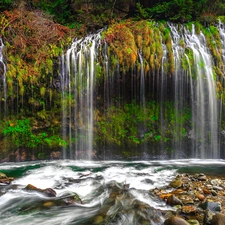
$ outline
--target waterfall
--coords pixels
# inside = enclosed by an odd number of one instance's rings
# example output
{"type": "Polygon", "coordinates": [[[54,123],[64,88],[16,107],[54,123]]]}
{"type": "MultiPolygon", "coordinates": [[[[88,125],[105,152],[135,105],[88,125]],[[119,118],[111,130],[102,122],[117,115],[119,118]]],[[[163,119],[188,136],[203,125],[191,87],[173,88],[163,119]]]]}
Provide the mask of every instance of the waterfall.
{"type": "MultiPolygon", "coordinates": [[[[139,51],[139,55],[140,65],[140,105],[143,109],[144,114],[146,114],[146,109],[145,92],[145,81],[144,64],[142,55],[139,51]]],[[[142,124],[142,128],[141,131],[142,129],[141,137],[143,138],[146,132],[147,128],[147,124],[145,122],[142,124]]],[[[146,151],[147,147],[146,143],[145,142],[142,148],[142,152],[144,153],[146,151]]]]}
{"type": "Polygon", "coordinates": [[[67,51],[66,56],[62,56],[61,62],[62,66],[61,73],[62,102],[63,110],[62,114],[63,132],[63,138],[68,140],[69,145],[69,149],[63,148],[63,157],[90,159],[92,158],[93,144],[93,135],[94,113],[94,91],[96,75],[95,71],[97,64],[97,50],[100,45],[100,33],[98,33],[79,40],[74,40],[70,49],[67,51]]]}
{"type": "MultiPolygon", "coordinates": [[[[63,150],[63,157],[92,159],[93,150],[98,144],[97,132],[99,115],[103,117],[101,124],[105,125],[101,138],[101,146],[104,159],[107,152],[114,152],[118,143],[126,149],[126,144],[122,142],[124,137],[132,132],[121,127],[131,120],[126,118],[117,125],[121,128],[115,128],[112,121],[117,119],[111,113],[121,112],[127,103],[137,102],[143,114],[149,121],[148,114],[151,110],[148,105],[155,104],[155,114],[150,122],[146,122],[137,115],[132,115],[132,119],[138,118],[136,135],[129,136],[135,143],[141,145],[140,150],[136,149],[142,156],[154,154],[160,155],[165,154],[173,158],[220,158],[220,126],[222,111],[222,104],[217,97],[215,73],[213,69],[216,63],[213,57],[203,32],[195,32],[195,24],[190,27],[168,23],[165,28],[169,31],[171,50],[165,40],[163,32],[158,29],[162,50],[161,64],[160,68],[146,69],[148,62],[142,49],[138,49],[136,62],[129,71],[124,70],[118,55],[110,53],[108,44],[101,39],[101,32],[78,40],[74,40],[71,46],[61,60],[62,111],[63,137],[70,145],[63,150]],[[150,123],[158,121],[158,131],[153,134],[150,123]],[[155,144],[147,143],[150,139],[159,142],[155,144]],[[168,64],[173,64],[174,68],[168,69],[168,64]],[[119,143],[114,140],[120,135],[119,143]],[[166,115],[166,110],[171,112],[166,115]],[[113,141],[108,142],[107,138],[113,141]]],[[[221,36],[223,65],[225,60],[225,37],[224,26],[220,23],[218,27],[221,36]]],[[[159,60],[159,56],[155,52],[154,59],[159,60]]],[[[133,127],[132,133],[136,131],[133,127]]]]}
{"type": "Polygon", "coordinates": [[[7,112],[7,91],[6,74],[6,66],[3,60],[3,52],[4,44],[2,38],[0,38],[0,75],[2,82],[2,87],[0,86],[1,90],[2,89],[4,90],[0,92],[3,93],[3,96],[1,96],[1,101],[4,101],[4,105],[1,105],[0,103],[0,113],[3,113],[4,113],[5,116],[7,112]],[[2,111],[1,106],[5,107],[3,108],[3,112],[2,111]]]}
{"type": "MultiPolygon", "coordinates": [[[[171,33],[173,40],[173,52],[175,64],[174,85],[175,94],[174,98],[175,106],[177,112],[181,110],[181,115],[182,113],[183,104],[188,97],[187,94],[191,96],[192,122],[192,136],[195,140],[192,143],[191,151],[194,157],[199,158],[219,158],[218,133],[219,126],[218,121],[218,100],[216,97],[216,89],[213,74],[213,62],[204,36],[201,31],[200,34],[196,34],[194,25],[192,25],[192,33],[184,27],[179,33],[178,30],[174,25],[170,25],[171,33]],[[189,57],[184,53],[185,49],[179,45],[181,40],[185,41],[186,49],[190,49],[193,53],[193,58],[194,62],[192,70],[189,69],[185,72],[181,67],[181,57],[186,57],[188,62],[190,63],[189,57]]],[[[179,155],[179,151],[183,149],[181,137],[183,127],[176,127],[176,132],[177,132],[179,141],[176,143],[179,145],[175,147],[176,151],[175,152],[179,155]]]]}

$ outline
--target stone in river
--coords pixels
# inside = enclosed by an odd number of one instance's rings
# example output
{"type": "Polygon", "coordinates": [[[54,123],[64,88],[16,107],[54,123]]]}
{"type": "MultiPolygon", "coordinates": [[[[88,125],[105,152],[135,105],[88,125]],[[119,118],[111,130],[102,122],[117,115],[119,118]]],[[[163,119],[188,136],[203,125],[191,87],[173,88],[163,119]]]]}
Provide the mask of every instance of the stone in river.
{"type": "Polygon", "coordinates": [[[165,220],[164,225],[190,225],[188,222],[181,218],[177,216],[173,216],[165,220]]]}
{"type": "Polygon", "coordinates": [[[167,204],[171,206],[179,205],[183,205],[182,201],[173,195],[170,195],[167,199],[167,204]]]}
{"type": "Polygon", "coordinates": [[[198,175],[197,179],[201,181],[206,181],[207,179],[207,177],[203,174],[202,173],[198,175]]]}
{"type": "Polygon", "coordinates": [[[212,218],[212,220],[211,225],[225,225],[225,215],[221,213],[219,213],[215,214],[212,218]]]}
{"type": "Polygon", "coordinates": [[[174,188],[178,188],[182,186],[183,184],[183,183],[180,179],[176,179],[170,183],[170,186],[174,188]]]}
{"type": "Polygon", "coordinates": [[[184,206],[182,208],[182,212],[186,214],[195,214],[197,212],[197,208],[195,206],[189,205],[184,206]]]}
{"type": "Polygon", "coordinates": [[[14,179],[15,178],[9,177],[7,177],[4,173],[0,172],[0,184],[6,184],[7,185],[11,183],[14,179]]]}
{"type": "Polygon", "coordinates": [[[224,189],[224,188],[219,186],[213,186],[213,189],[219,191],[225,190],[224,189]]]}
{"type": "Polygon", "coordinates": [[[197,193],[196,193],[196,197],[201,201],[202,201],[206,198],[205,197],[203,194],[197,193]]]}
{"type": "Polygon", "coordinates": [[[212,202],[206,201],[206,202],[199,204],[199,207],[203,209],[204,210],[208,209],[212,211],[213,212],[220,212],[221,210],[221,203],[219,202],[212,202]]]}
{"type": "Polygon", "coordinates": [[[47,196],[48,197],[56,197],[56,192],[51,188],[41,189],[34,186],[30,184],[28,184],[25,188],[25,190],[30,191],[35,191],[43,194],[47,196]]]}
{"type": "Polygon", "coordinates": [[[7,178],[7,177],[4,173],[0,172],[0,179],[7,178]]]}

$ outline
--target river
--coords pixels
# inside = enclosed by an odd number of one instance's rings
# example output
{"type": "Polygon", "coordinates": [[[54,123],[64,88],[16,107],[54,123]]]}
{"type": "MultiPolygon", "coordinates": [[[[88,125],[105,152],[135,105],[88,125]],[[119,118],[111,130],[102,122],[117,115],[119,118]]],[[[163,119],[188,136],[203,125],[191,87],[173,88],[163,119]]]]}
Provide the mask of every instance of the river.
{"type": "Polygon", "coordinates": [[[166,212],[173,209],[153,194],[152,189],[166,187],[169,183],[179,173],[200,173],[225,176],[225,160],[190,160],[146,161],[73,161],[69,160],[55,161],[42,161],[11,163],[4,163],[0,164],[0,172],[4,173],[9,177],[13,177],[16,179],[9,185],[0,185],[0,218],[1,224],[14,225],[34,225],[38,224],[45,225],[80,225],[101,224],[114,225],[163,224],[166,212]],[[48,197],[38,192],[29,192],[24,189],[29,183],[41,189],[50,188],[56,190],[56,197],[48,197]],[[75,192],[82,201],[69,202],[65,196],[73,196],[75,192]]]}

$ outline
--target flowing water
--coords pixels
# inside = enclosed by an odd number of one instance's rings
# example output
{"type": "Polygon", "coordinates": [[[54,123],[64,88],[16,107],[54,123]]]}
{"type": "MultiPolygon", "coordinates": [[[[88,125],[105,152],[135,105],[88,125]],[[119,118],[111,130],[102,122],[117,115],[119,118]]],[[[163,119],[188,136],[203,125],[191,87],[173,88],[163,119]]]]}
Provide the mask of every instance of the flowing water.
{"type": "Polygon", "coordinates": [[[7,92],[6,75],[6,66],[4,62],[3,56],[3,52],[4,44],[2,38],[0,38],[0,81],[1,79],[0,86],[1,93],[2,95],[0,97],[2,102],[3,101],[4,101],[3,108],[3,112],[1,108],[1,103],[0,106],[0,111],[1,113],[2,111],[5,116],[7,112],[7,101],[6,103],[7,97],[7,92]]]}
{"type": "MultiPolygon", "coordinates": [[[[94,90],[96,75],[95,70],[97,54],[96,48],[98,50],[100,43],[100,33],[91,35],[83,39],[77,40],[74,41],[70,49],[67,51],[66,56],[62,56],[61,84],[62,90],[62,98],[63,116],[62,122],[65,126],[63,128],[63,136],[65,140],[68,135],[69,139],[70,158],[74,158],[74,150],[80,154],[78,158],[87,159],[91,159],[91,156],[93,148],[93,127],[94,123],[93,119],[94,107],[94,90]],[[65,129],[69,126],[69,130],[65,129]]],[[[64,149],[64,158],[66,158],[66,154],[64,149]]]]}
{"type": "MultiPolygon", "coordinates": [[[[161,154],[159,149],[156,151],[163,156],[166,148],[166,140],[173,139],[170,147],[171,153],[169,153],[171,158],[220,158],[220,137],[222,106],[220,99],[217,98],[215,74],[212,70],[217,63],[213,57],[208,46],[205,35],[201,31],[197,33],[194,26],[190,27],[168,23],[169,35],[171,40],[172,58],[169,59],[169,51],[162,32],[153,30],[153,37],[158,35],[161,42],[162,52],[161,69],[156,69],[149,72],[145,70],[146,60],[143,55],[141,50],[138,50],[137,57],[137,61],[133,68],[126,75],[117,59],[117,66],[111,62],[107,44],[101,40],[101,32],[73,42],[71,47],[63,58],[61,78],[62,76],[62,101],[64,106],[63,117],[63,136],[69,138],[70,159],[91,159],[95,148],[96,139],[96,126],[95,115],[100,110],[105,110],[105,117],[109,107],[113,107],[117,108],[122,107],[124,103],[135,101],[143,108],[143,112],[146,112],[146,107],[148,102],[152,101],[150,96],[154,96],[154,100],[160,104],[160,109],[159,114],[154,117],[159,118],[158,127],[158,135],[154,138],[162,140],[157,142],[161,145],[161,154]],[[175,113],[175,117],[174,122],[169,123],[165,111],[167,102],[172,102],[175,113]],[[186,114],[188,108],[190,117],[188,126],[182,122],[186,114]],[[168,64],[172,64],[174,61],[174,71],[172,75],[168,72],[168,64]],[[167,138],[168,131],[172,133],[173,137],[167,138]],[[104,71],[103,76],[99,76],[99,70],[104,71]],[[173,123],[174,128],[168,128],[173,123]],[[101,84],[100,88],[97,84],[101,84]]],[[[138,126],[138,136],[135,137],[141,142],[150,134],[150,129],[147,123],[141,122],[138,126]]],[[[224,59],[225,45],[225,29],[223,24],[219,23],[218,27],[221,39],[222,53],[224,59]]],[[[140,146],[143,155],[157,146],[144,142],[143,146],[140,146]]],[[[115,147],[108,145],[104,151],[110,151],[115,147]]],[[[155,54],[155,61],[159,60],[156,52],[155,54]]],[[[66,149],[64,149],[64,158],[66,158],[66,149]]]]}
{"type": "Polygon", "coordinates": [[[111,225],[134,225],[149,224],[160,225],[164,223],[166,211],[174,209],[166,205],[164,201],[156,197],[151,191],[155,188],[164,188],[179,172],[198,173],[203,173],[213,175],[225,175],[225,162],[222,160],[202,160],[191,160],[148,161],[79,161],[49,161],[10,163],[4,163],[0,165],[0,172],[5,173],[8,177],[12,176],[16,178],[11,185],[0,185],[0,218],[1,224],[14,225],[33,225],[37,224],[48,225],[73,225],[77,224],[82,225],[98,224],[111,225]],[[56,192],[56,197],[47,197],[37,192],[29,192],[24,189],[28,183],[42,189],[53,188],[56,192]],[[79,195],[81,202],[69,202],[67,197],[75,194],[79,195]]]}

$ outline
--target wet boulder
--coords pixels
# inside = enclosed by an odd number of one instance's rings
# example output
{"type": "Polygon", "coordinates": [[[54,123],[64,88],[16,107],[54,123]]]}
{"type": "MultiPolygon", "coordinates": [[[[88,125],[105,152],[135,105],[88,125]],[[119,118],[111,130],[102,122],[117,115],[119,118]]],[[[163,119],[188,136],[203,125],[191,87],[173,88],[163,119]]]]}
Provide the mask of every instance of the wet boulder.
{"type": "Polygon", "coordinates": [[[7,177],[4,173],[0,172],[0,179],[7,178],[7,177]]]}
{"type": "Polygon", "coordinates": [[[176,195],[170,195],[167,199],[167,204],[171,206],[179,205],[183,205],[182,201],[176,197],[174,196],[176,195]]]}
{"type": "Polygon", "coordinates": [[[58,160],[61,159],[61,152],[59,151],[53,151],[52,153],[51,151],[50,158],[50,159],[54,160],[58,160]]]}
{"type": "Polygon", "coordinates": [[[0,172],[0,184],[4,184],[2,185],[6,184],[7,185],[11,183],[11,182],[15,179],[11,177],[7,177],[4,173],[0,172]]]}
{"type": "Polygon", "coordinates": [[[56,192],[51,188],[45,188],[47,189],[43,189],[42,192],[44,194],[49,197],[56,197],[56,192]]]}
{"type": "Polygon", "coordinates": [[[189,223],[180,217],[176,216],[173,216],[171,217],[166,220],[165,219],[164,225],[191,225],[189,223]]]}
{"type": "Polygon", "coordinates": [[[35,191],[39,193],[41,193],[48,197],[56,197],[56,192],[51,188],[41,189],[34,186],[30,184],[28,184],[24,189],[27,191],[35,191]]]}
{"type": "Polygon", "coordinates": [[[183,184],[183,183],[180,179],[176,179],[174,180],[170,183],[170,185],[171,187],[176,188],[180,188],[183,184]]]}
{"type": "Polygon", "coordinates": [[[212,220],[211,225],[225,225],[225,215],[221,213],[219,213],[215,214],[212,218],[212,220]]]}

